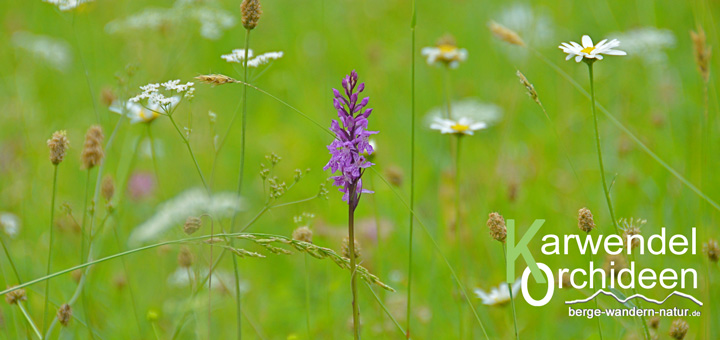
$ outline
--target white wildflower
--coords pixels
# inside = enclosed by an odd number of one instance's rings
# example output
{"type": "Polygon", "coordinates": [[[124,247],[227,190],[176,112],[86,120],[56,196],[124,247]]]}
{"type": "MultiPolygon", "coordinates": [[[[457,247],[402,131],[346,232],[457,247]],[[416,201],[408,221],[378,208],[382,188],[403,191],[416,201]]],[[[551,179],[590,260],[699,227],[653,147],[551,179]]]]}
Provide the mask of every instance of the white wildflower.
{"type": "Polygon", "coordinates": [[[570,40],[570,43],[563,43],[558,47],[563,50],[563,52],[568,54],[565,60],[569,60],[574,57],[576,62],[579,62],[585,59],[593,61],[603,59],[603,54],[608,55],[613,55],[622,56],[627,54],[626,52],[613,49],[620,45],[620,41],[613,39],[609,41],[605,39],[594,45],[591,38],[587,35],[582,35],[582,45],[570,40]]]}
{"type": "Polygon", "coordinates": [[[19,232],[21,224],[18,216],[12,213],[6,212],[0,212],[0,229],[11,238],[14,238],[19,232]]]}
{"type": "Polygon", "coordinates": [[[674,47],[676,43],[676,38],[672,31],[665,29],[660,29],[652,27],[643,27],[623,32],[610,34],[610,36],[623,42],[623,46],[629,56],[641,58],[648,63],[657,65],[666,64],[668,57],[664,50],[669,49],[674,47]]]}
{"type": "Polygon", "coordinates": [[[48,36],[41,35],[37,35],[27,32],[19,31],[12,34],[12,42],[14,46],[27,52],[33,57],[41,60],[46,63],[51,67],[62,72],[66,71],[71,64],[72,60],[72,51],[71,47],[66,41],[48,36]]]}
{"type": "MultiPolygon", "coordinates": [[[[516,3],[502,9],[500,13],[495,17],[496,21],[521,36],[524,42],[532,46],[537,46],[544,45],[553,40],[554,30],[551,17],[543,12],[535,10],[532,6],[521,3],[516,3]]],[[[508,46],[503,49],[512,56],[520,54],[526,54],[525,50],[519,49],[513,49],[508,46]]]]}
{"type": "Polygon", "coordinates": [[[92,2],[94,0],[43,0],[43,2],[49,3],[55,5],[62,11],[66,11],[74,9],[83,4],[88,2],[92,2]]]}
{"type": "Polygon", "coordinates": [[[421,54],[426,57],[426,60],[429,65],[433,65],[439,62],[441,62],[449,67],[453,69],[458,67],[460,62],[466,61],[468,55],[467,50],[451,44],[438,44],[437,46],[431,47],[426,47],[421,50],[421,54]]]}
{"type": "MultiPolygon", "coordinates": [[[[245,58],[245,50],[243,49],[235,49],[229,54],[225,54],[220,57],[228,62],[239,63],[241,63],[245,58]]],[[[252,58],[253,57],[253,53],[252,49],[248,49],[248,58],[252,58]]]]}
{"type": "Polygon", "coordinates": [[[243,206],[243,201],[241,197],[233,193],[216,193],[210,196],[203,190],[198,188],[188,190],[169,200],[163,203],[155,210],[155,214],[145,222],[135,228],[130,236],[130,243],[134,244],[138,244],[155,240],[167,231],[184,223],[188,216],[199,216],[203,214],[208,214],[216,220],[232,216],[236,212],[242,210],[243,206]]]}
{"type": "Polygon", "coordinates": [[[428,114],[428,122],[431,129],[439,131],[444,134],[456,134],[473,135],[473,132],[484,129],[500,120],[502,111],[497,105],[481,102],[475,99],[465,99],[451,103],[451,114],[448,118],[446,109],[438,107],[431,110],[428,114]]]}
{"type": "MultiPolygon", "coordinates": [[[[511,300],[510,291],[508,287],[510,285],[508,283],[502,282],[499,287],[493,287],[488,294],[481,289],[477,288],[474,291],[477,297],[481,299],[484,305],[502,305],[507,303],[511,300]]],[[[518,279],[512,284],[512,296],[516,298],[521,286],[522,280],[518,279]]]]}
{"type": "Polygon", "coordinates": [[[271,61],[276,60],[284,56],[282,51],[279,52],[270,52],[259,55],[247,61],[247,66],[250,67],[256,68],[260,66],[268,63],[271,61]]]}

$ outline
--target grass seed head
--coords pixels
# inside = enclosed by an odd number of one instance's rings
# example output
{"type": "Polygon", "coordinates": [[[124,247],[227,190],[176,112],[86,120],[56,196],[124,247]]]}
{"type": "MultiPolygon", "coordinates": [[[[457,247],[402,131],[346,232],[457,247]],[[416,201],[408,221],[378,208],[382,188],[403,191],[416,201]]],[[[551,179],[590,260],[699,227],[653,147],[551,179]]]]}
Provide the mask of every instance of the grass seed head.
{"type": "Polygon", "coordinates": [[[503,216],[496,212],[494,212],[489,214],[489,217],[487,221],[487,225],[490,231],[492,238],[500,242],[504,243],[506,239],[507,231],[506,225],[503,216]]]}
{"type": "Polygon", "coordinates": [[[23,289],[17,289],[15,290],[10,292],[5,295],[5,299],[8,304],[16,304],[22,301],[23,301],[27,300],[27,296],[25,290],[23,289]]]}
{"type": "MultiPolygon", "coordinates": [[[[349,259],[350,258],[349,239],[348,237],[345,237],[342,242],[341,251],[342,256],[349,259]]],[[[361,252],[361,248],[356,238],[354,241],[354,249],[355,257],[358,258],[362,256],[361,252]]]]}
{"type": "Polygon", "coordinates": [[[527,92],[531,99],[533,99],[538,105],[542,105],[540,101],[537,93],[533,86],[524,75],[523,73],[518,70],[517,69],[516,75],[518,78],[521,84],[525,87],[527,92]]]}
{"type": "Polygon", "coordinates": [[[106,201],[111,201],[114,195],[115,191],[115,187],[114,182],[111,176],[107,175],[103,178],[101,186],[101,194],[106,201]]]}
{"type": "Polygon", "coordinates": [[[67,327],[71,319],[72,313],[72,309],[69,304],[66,303],[61,306],[58,310],[57,314],[57,318],[61,325],[67,327]]]}
{"type": "Polygon", "coordinates": [[[190,217],[187,217],[186,221],[183,227],[183,231],[188,235],[192,235],[194,233],[198,230],[199,230],[202,225],[202,221],[200,218],[192,216],[188,216],[190,217]]]}
{"type": "Polygon", "coordinates": [[[180,251],[178,254],[178,265],[183,268],[187,268],[191,267],[194,261],[194,256],[188,247],[181,247],[180,251]]]}
{"type": "Polygon", "coordinates": [[[243,25],[247,30],[251,30],[256,27],[262,13],[262,8],[260,4],[259,0],[244,0],[241,4],[241,8],[242,14],[241,21],[243,25]]]}
{"type": "Polygon", "coordinates": [[[102,146],[104,136],[102,129],[99,125],[93,125],[88,130],[86,134],[84,146],[81,155],[81,159],[84,169],[90,169],[99,165],[102,161],[104,157],[104,152],[102,146]]]}
{"type": "Polygon", "coordinates": [[[696,63],[699,71],[705,82],[708,82],[709,78],[709,73],[711,53],[711,46],[706,45],[706,37],[705,33],[703,29],[699,27],[697,32],[691,31],[690,33],[693,44],[693,50],[695,58],[696,63]]]}
{"type": "Polygon", "coordinates": [[[239,82],[231,77],[220,74],[211,74],[207,75],[201,75],[194,78],[201,82],[215,86],[239,82]]]}
{"type": "Polygon", "coordinates": [[[311,243],[312,243],[312,239],[313,233],[308,227],[300,227],[296,229],[295,229],[292,234],[292,238],[295,240],[311,243]]]}
{"type": "Polygon", "coordinates": [[[677,319],[672,322],[669,332],[669,335],[673,338],[679,340],[683,340],[686,335],[688,331],[689,327],[688,323],[685,320],[681,319],[677,319]]]}
{"type": "Polygon", "coordinates": [[[648,325],[653,329],[658,329],[659,325],[660,319],[659,317],[653,317],[648,320],[648,325]]]}
{"type": "Polygon", "coordinates": [[[67,134],[65,130],[61,130],[55,132],[52,136],[47,142],[47,146],[49,147],[50,151],[50,160],[52,164],[56,165],[60,164],[63,160],[65,156],[66,152],[69,147],[69,141],[67,138],[67,134]]]}
{"type": "Polygon", "coordinates": [[[720,246],[718,245],[718,241],[713,239],[709,239],[703,246],[703,251],[711,262],[713,262],[717,263],[719,258],[720,258],[720,246]]]}
{"type": "Polygon", "coordinates": [[[586,208],[581,208],[578,213],[578,227],[585,232],[589,233],[595,228],[595,224],[593,216],[590,210],[586,208]]]}
{"type": "Polygon", "coordinates": [[[499,39],[513,45],[521,46],[525,47],[525,44],[521,37],[514,31],[494,21],[489,21],[489,28],[493,35],[499,39]]]}

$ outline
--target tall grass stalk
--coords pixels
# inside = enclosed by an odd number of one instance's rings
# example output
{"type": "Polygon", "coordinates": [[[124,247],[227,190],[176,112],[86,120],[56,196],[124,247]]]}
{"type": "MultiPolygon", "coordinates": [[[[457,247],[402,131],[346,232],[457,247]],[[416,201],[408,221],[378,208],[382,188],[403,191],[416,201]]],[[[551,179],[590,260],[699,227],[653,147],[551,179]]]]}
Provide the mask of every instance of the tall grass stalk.
{"type": "MultiPolygon", "coordinates": [[[[602,340],[603,339],[603,335],[600,317],[596,317],[599,338],[602,340]]],[[[589,263],[593,263],[593,256],[592,252],[588,252],[589,263]]],[[[596,308],[597,309],[599,309],[599,303],[596,295],[596,297],[592,300],[594,300],[596,308]]]]}
{"type": "MultiPolygon", "coordinates": [[[[512,287],[510,283],[506,282],[508,289],[511,301],[511,304],[513,316],[513,321],[515,336],[516,339],[519,340],[519,333],[517,325],[517,317],[514,297],[513,295],[513,291],[512,287]]],[[[507,268],[507,246],[505,242],[502,242],[503,251],[503,255],[505,262],[507,268]]],[[[602,340],[602,335],[601,338],[602,340]]]]}
{"type": "MultiPolygon", "coordinates": [[[[21,301],[18,301],[17,304],[26,320],[31,327],[38,339],[42,340],[43,338],[40,331],[23,305],[21,301]]],[[[47,294],[46,297],[47,299],[47,294]]]]}
{"type": "Polygon", "coordinates": [[[415,185],[415,131],[416,127],[415,120],[415,71],[416,49],[416,37],[415,30],[417,17],[415,0],[412,0],[412,8],[410,28],[411,34],[411,109],[410,113],[411,123],[411,143],[410,157],[411,161],[410,168],[410,204],[409,223],[408,252],[408,278],[406,316],[406,338],[410,340],[411,318],[412,283],[413,247],[414,217],[412,211],[414,209],[415,185]]]}
{"type": "Polygon", "coordinates": [[[161,175],[157,161],[157,156],[155,148],[155,141],[151,129],[151,124],[146,124],[147,128],[147,133],[150,145],[150,149],[153,166],[155,173],[156,182],[159,188],[161,193],[164,195],[160,179],[161,175]]]}
{"type": "MultiPolygon", "coordinates": [[[[49,247],[47,264],[46,275],[50,275],[50,272],[53,254],[54,228],[54,215],[57,184],[58,166],[56,163],[53,167],[53,179],[51,199],[49,230],[50,234],[49,241],[49,247]]],[[[45,286],[45,294],[43,314],[43,320],[42,327],[44,328],[47,322],[47,312],[48,312],[50,281],[48,280],[45,286]]],[[[41,339],[43,339],[39,332],[35,329],[36,332],[41,339]]],[[[22,313],[25,313],[24,308],[22,313]]],[[[36,328],[33,323],[33,328],[36,328]]],[[[19,307],[20,303],[18,303],[19,307]]]]}
{"type": "Polygon", "coordinates": [[[596,140],[596,149],[603,188],[606,200],[611,219],[612,219],[616,234],[620,234],[619,226],[615,217],[614,211],[610,194],[605,177],[605,172],[602,154],[602,150],[599,131],[595,100],[594,82],[593,65],[594,59],[585,59],[587,65],[588,65],[590,84],[590,91],[592,112],[594,124],[594,129],[596,140]]]}
{"type": "Polygon", "coordinates": [[[461,189],[460,172],[461,148],[462,134],[456,134],[455,143],[455,159],[454,163],[455,177],[455,222],[454,235],[457,240],[460,236],[461,220],[461,189]]]}
{"type": "Polygon", "coordinates": [[[308,339],[312,339],[311,333],[310,310],[310,274],[308,260],[309,255],[303,254],[304,258],[305,280],[305,293],[306,315],[306,319],[307,335],[308,339]]]}

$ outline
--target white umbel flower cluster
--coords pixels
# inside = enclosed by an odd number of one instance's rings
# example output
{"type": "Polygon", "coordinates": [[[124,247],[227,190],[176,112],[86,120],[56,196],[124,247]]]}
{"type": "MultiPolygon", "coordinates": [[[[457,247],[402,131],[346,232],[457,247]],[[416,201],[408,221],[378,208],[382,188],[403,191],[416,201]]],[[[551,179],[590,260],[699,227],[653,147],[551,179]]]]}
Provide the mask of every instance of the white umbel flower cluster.
{"type": "Polygon", "coordinates": [[[138,103],[146,99],[149,105],[159,105],[167,114],[170,108],[178,103],[181,95],[185,98],[191,99],[194,94],[194,83],[190,82],[184,84],[180,84],[180,80],[172,80],[160,84],[156,83],[152,83],[139,87],[143,92],[129,99],[131,103],[138,103]],[[169,94],[175,93],[178,95],[172,96],[168,96],[160,91],[161,87],[169,94]]]}
{"type": "Polygon", "coordinates": [[[176,26],[188,26],[187,22],[196,22],[199,26],[200,34],[203,38],[214,40],[221,38],[223,33],[236,25],[237,19],[229,12],[214,6],[209,6],[214,2],[212,1],[177,0],[172,8],[149,8],[125,18],[113,20],[105,26],[106,32],[111,34],[126,33],[144,30],[144,31],[153,30],[157,31],[176,26]]]}
{"type": "Polygon", "coordinates": [[[51,67],[59,71],[63,72],[67,70],[72,62],[72,56],[71,47],[66,41],[43,35],[37,35],[27,32],[19,31],[12,34],[12,42],[14,46],[25,51],[34,57],[40,60],[51,67]]]}
{"type": "Polygon", "coordinates": [[[84,3],[91,2],[94,0],[43,0],[43,2],[49,3],[54,5],[58,7],[61,11],[68,11],[76,8],[84,3]]]}
{"type": "MultiPolygon", "coordinates": [[[[248,49],[247,58],[247,66],[254,68],[267,64],[272,61],[282,58],[284,54],[282,51],[274,52],[269,52],[256,56],[254,56],[252,49],[248,49]]],[[[245,57],[245,49],[234,49],[230,54],[225,54],[220,57],[230,63],[237,63],[244,64],[245,57]]]]}

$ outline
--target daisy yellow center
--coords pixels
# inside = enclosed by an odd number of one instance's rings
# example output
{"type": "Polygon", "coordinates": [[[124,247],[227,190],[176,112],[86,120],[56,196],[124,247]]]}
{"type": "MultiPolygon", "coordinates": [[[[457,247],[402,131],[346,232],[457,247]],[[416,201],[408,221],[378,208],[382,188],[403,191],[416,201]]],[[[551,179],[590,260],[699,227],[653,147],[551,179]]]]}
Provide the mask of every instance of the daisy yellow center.
{"type": "Polygon", "coordinates": [[[156,112],[151,111],[143,109],[139,113],[139,115],[142,120],[147,122],[155,119],[158,115],[156,112]]]}
{"type": "Polygon", "coordinates": [[[437,47],[441,53],[452,53],[456,51],[457,49],[457,47],[452,45],[444,44],[440,45],[437,46],[437,47]]]}
{"type": "Polygon", "coordinates": [[[459,132],[464,132],[469,130],[470,128],[470,126],[468,125],[457,123],[451,126],[451,127],[454,131],[459,132]]]}
{"type": "Polygon", "coordinates": [[[586,47],[581,50],[581,52],[589,54],[590,53],[594,50],[595,50],[595,47],[593,46],[588,46],[590,47],[586,47]]]}

